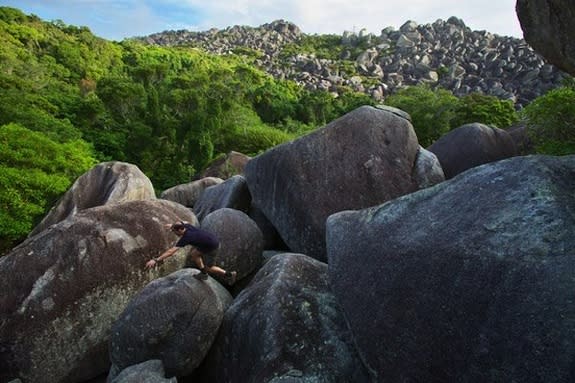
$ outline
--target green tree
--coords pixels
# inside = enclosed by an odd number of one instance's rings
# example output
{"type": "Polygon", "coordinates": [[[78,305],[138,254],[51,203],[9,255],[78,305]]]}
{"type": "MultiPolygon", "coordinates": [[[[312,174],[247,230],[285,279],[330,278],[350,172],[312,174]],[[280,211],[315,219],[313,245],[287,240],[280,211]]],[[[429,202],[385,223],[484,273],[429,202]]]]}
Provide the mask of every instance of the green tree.
{"type": "Polygon", "coordinates": [[[530,136],[535,146],[536,151],[541,154],[558,155],[575,154],[575,88],[570,86],[565,86],[550,91],[534,100],[523,109],[521,114],[526,124],[530,136]]]}

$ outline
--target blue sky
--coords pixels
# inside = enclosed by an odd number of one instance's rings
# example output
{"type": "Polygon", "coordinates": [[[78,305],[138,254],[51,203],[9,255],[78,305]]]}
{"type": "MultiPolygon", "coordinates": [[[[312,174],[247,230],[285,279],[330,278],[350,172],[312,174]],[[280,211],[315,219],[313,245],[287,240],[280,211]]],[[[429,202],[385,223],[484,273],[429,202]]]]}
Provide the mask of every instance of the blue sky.
{"type": "Polygon", "coordinates": [[[141,36],[163,31],[185,29],[196,31],[203,31],[213,28],[223,29],[229,26],[240,25],[258,26],[279,19],[293,22],[306,34],[341,34],[345,31],[358,31],[365,28],[369,32],[378,35],[383,28],[391,26],[397,29],[409,19],[421,24],[433,23],[437,19],[447,20],[451,16],[460,17],[471,30],[484,30],[501,35],[522,38],[522,32],[515,11],[515,0],[354,0],[214,0],[208,1],[190,0],[0,0],[0,5],[15,7],[28,14],[34,14],[47,21],[60,19],[67,24],[89,27],[95,35],[112,40],[121,40],[126,37],[141,36]]]}

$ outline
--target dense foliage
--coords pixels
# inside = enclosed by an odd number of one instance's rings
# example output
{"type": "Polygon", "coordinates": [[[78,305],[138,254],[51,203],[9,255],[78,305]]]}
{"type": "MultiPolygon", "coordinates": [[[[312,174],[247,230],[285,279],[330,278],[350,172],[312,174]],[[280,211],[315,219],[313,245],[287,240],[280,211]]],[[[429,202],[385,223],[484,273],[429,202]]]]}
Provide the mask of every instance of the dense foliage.
{"type": "Polygon", "coordinates": [[[17,124],[9,124],[0,126],[0,250],[8,248],[14,241],[27,235],[32,228],[32,224],[45,212],[46,207],[54,203],[59,196],[68,189],[69,185],[79,174],[95,164],[89,145],[81,140],[72,140],[65,143],[59,143],[52,140],[42,133],[32,131],[17,124]]]}

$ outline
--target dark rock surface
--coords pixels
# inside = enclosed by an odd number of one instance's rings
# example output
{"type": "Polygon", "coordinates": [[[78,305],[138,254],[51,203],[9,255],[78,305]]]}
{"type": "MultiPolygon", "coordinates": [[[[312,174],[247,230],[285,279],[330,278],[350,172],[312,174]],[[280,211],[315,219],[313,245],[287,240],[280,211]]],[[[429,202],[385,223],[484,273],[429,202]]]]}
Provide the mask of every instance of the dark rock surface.
{"type": "Polygon", "coordinates": [[[168,377],[189,375],[203,360],[214,340],[225,312],[232,301],[232,297],[226,289],[214,280],[199,281],[193,276],[200,271],[193,269],[182,269],[167,276],[152,281],[133,298],[111,328],[110,358],[116,370],[121,371],[126,368],[153,359],[161,359],[168,377]]]}
{"type": "Polygon", "coordinates": [[[464,125],[451,131],[440,138],[427,149],[436,155],[447,180],[466,170],[487,163],[515,156],[518,154],[514,139],[507,131],[477,123],[473,123],[464,125]]]}
{"type": "Polygon", "coordinates": [[[242,279],[256,270],[262,264],[263,238],[261,231],[255,222],[246,214],[238,210],[227,208],[214,211],[207,216],[202,222],[202,228],[216,234],[220,241],[220,247],[215,258],[215,264],[221,267],[228,271],[237,271],[237,276],[238,280],[242,279]]]}
{"type": "Polygon", "coordinates": [[[128,367],[113,379],[108,382],[111,383],[177,383],[177,378],[164,378],[165,374],[162,362],[161,360],[150,360],[139,364],[128,367]]]}
{"type": "Polygon", "coordinates": [[[331,214],[341,210],[356,209],[372,206],[414,191],[421,187],[416,182],[426,177],[415,176],[414,168],[419,150],[419,145],[412,126],[407,120],[387,111],[365,106],[357,109],[305,136],[291,142],[277,146],[253,158],[246,166],[245,174],[254,204],[258,206],[277,230],[291,251],[303,253],[319,260],[325,260],[325,219],[331,214]]]}
{"type": "Polygon", "coordinates": [[[241,175],[236,175],[219,184],[209,187],[201,194],[197,202],[194,206],[194,213],[201,222],[206,216],[212,212],[222,208],[231,208],[246,212],[248,211],[251,203],[251,196],[245,178],[241,175]]]}
{"type": "Polygon", "coordinates": [[[525,39],[536,51],[546,58],[549,62],[575,77],[575,4],[570,0],[518,0],[516,4],[516,10],[525,39]]]}
{"type": "Polygon", "coordinates": [[[329,271],[331,286],[344,311],[363,359],[377,377],[375,381],[402,382],[569,382],[575,380],[573,361],[575,357],[575,280],[572,273],[575,268],[575,156],[559,157],[532,156],[512,158],[474,168],[438,185],[365,210],[342,212],[330,216],[327,223],[329,271]]]}
{"type": "Polygon", "coordinates": [[[254,382],[367,382],[367,375],[355,351],[343,317],[328,284],[327,265],[304,255],[284,253],[271,258],[255,277],[247,289],[237,297],[226,313],[218,336],[206,360],[200,381],[213,383],[254,382]]]}
{"type": "Polygon", "coordinates": [[[160,194],[160,198],[176,202],[188,207],[193,208],[196,203],[199,199],[201,194],[209,187],[224,183],[223,179],[215,177],[205,177],[189,183],[177,185],[171,188],[165,190],[160,194]]]}

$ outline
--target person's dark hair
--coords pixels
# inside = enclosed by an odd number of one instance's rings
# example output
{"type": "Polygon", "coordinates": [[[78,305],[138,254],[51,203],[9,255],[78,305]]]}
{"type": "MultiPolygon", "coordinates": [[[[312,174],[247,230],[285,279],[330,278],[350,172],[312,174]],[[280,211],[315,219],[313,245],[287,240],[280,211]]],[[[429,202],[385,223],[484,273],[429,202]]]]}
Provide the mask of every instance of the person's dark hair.
{"type": "Polygon", "coordinates": [[[179,231],[185,228],[184,224],[182,223],[176,223],[171,226],[171,230],[175,232],[179,231]]]}

